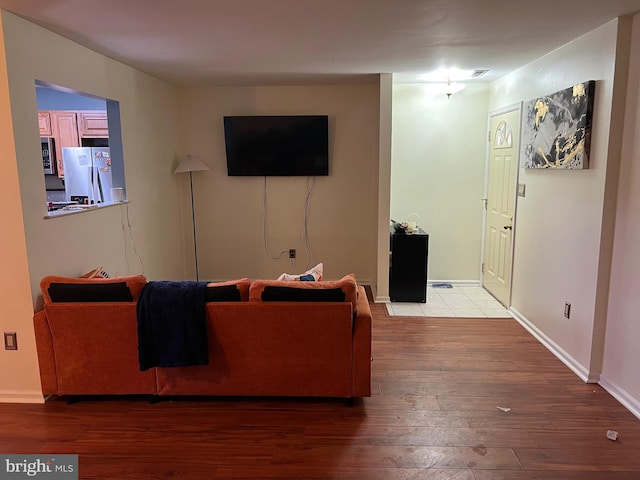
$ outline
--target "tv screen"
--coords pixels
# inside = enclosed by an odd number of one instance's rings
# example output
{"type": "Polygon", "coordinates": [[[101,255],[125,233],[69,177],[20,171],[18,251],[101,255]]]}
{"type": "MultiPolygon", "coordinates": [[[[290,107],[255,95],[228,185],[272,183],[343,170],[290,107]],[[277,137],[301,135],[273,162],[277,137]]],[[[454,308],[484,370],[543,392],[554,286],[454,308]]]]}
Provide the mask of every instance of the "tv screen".
{"type": "Polygon", "coordinates": [[[228,176],[328,176],[328,115],[315,115],[313,116],[224,116],[225,141],[227,160],[228,176]]]}

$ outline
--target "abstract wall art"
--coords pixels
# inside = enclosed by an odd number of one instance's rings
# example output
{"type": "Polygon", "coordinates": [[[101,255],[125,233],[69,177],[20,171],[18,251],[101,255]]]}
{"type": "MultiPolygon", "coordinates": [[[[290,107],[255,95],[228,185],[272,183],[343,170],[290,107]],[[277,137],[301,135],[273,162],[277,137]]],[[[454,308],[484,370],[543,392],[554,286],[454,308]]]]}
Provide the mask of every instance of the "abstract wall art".
{"type": "Polygon", "coordinates": [[[544,169],[588,169],[595,86],[596,82],[592,80],[584,82],[554,93],[525,102],[523,110],[523,118],[521,158],[525,168],[544,169]]]}

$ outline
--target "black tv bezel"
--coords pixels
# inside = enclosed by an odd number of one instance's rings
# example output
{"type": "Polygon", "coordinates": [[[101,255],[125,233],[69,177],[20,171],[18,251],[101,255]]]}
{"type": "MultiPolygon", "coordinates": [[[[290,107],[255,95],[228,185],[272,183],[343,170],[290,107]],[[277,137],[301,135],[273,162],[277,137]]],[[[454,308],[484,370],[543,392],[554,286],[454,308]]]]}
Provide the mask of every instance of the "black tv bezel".
{"type": "Polygon", "coordinates": [[[251,176],[266,177],[274,176],[281,177],[298,177],[321,176],[329,176],[329,115],[224,115],[223,119],[224,139],[225,145],[227,172],[227,176],[234,177],[253,177],[251,176]],[[289,170],[285,172],[268,169],[244,171],[238,168],[238,162],[234,158],[235,153],[229,148],[233,144],[232,129],[228,128],[227,124],[235,119],[267,119],[272,122],[279,119],[324,119],[324,141],[325,149],[323,153],[323,161],[321,166],[312,168],[314,164],[309,164],[309,170],[301,170],[299,164],[295,170],[289,170]]]}

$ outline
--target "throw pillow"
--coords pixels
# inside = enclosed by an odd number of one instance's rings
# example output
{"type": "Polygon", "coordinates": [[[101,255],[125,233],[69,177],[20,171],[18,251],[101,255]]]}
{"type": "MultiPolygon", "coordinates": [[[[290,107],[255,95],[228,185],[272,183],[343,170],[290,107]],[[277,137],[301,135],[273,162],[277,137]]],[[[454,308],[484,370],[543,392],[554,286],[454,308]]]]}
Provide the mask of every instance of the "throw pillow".
{"type": "Polygon", "coordinates": [[[131,291],[125,282],[109,283],[85,283],[81,284],[73,283],[54,283],[49,284],[48,292],[53,303],[64,302],[129,302],[133,301],[131,291]]]}
{"type": "Polygon", "coordinates": [[[294,287],[278,286],[265,286],[261,296],[262,302],[280,301],[315,302],[345,302],[345,293],[339,287],[328,289],[303,289],[294,287]]]}
{"type": "Polygon", "coordinates": [[[307,271],[301,274],[291,274],[283,273],[278,277],[277,281],[321,281],[323,273],[323,263],[319,263],[319,264],[307,271]]]}
{"type": "MultiPolygon", "coordinates": [[[[268,301],[272,301],[277,296],[281,297],[292,296],[289,289],[306,290],[333,290],[338,289],[345,297],[337,300],[329,299],[335,292],[324,294],[317,294],[319,297],[325,295],[325,299],[311,300],[306,301],[344,301],[352,303],[354,314],[357,306],[357,286],[354,274],[350,274],[337,281],[303,282],[297,281],[255,280],[251,285],[249,293],[249,301],[255,302],[268,301]],[[262,296],[266,289],[268,290],[267,297],[262,296]],[[280,292],[276,294],[276,289],[287,289],[280,292]]],[[[299,297],[306,294],[302,292],[296,292],[299,297]]],[[[312,293],[307,295],[317,295],[312,293]]]]}
{"type": "Polygon", "coordinates": [[[104,285],[124,282],[129,290],[131,294],[133,301],[137,301],[141,291],[147,282],[147,280],[143,275],[139,275],[113,278],[79,278],[55,276],[51,275],[43,278],[40,283],[41,292],[43,296],[44,304],[54,303],[48,290],[52,283],[65,284],[73,284],[77,285],[96,284],[104,285]]]}
{"type": "Polygon", "coordinates": [[[228,285],[224,286],[207,286],[205,292],[205,302],[240,302],[241,300],[240,290],[234,285],[228,285]]]}
{"type": "Polygon", "coordinates": [[[238,301],[249,301],[249,289],[252,282],[247,278],[242,278],[242,279],[219,282],[210,282],[207,284],[206,293],[207,302],[238,301]]]}

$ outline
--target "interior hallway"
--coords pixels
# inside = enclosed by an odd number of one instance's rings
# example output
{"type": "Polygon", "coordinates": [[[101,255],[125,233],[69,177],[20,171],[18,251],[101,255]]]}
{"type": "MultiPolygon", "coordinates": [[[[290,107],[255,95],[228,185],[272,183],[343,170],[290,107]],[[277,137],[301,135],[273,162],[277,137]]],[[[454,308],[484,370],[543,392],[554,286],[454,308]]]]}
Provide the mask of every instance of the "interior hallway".
{"type": "Polygon", "coordinates": [[[454,285],[450,288],[438,288],[427,285],[427,303],[390,302],[386,304],[389,315],[394,316],[429,317],[454,317],[487,318],[511,318],[509,311],[484,289],[480,286],[466,286],[454,285]]]}

